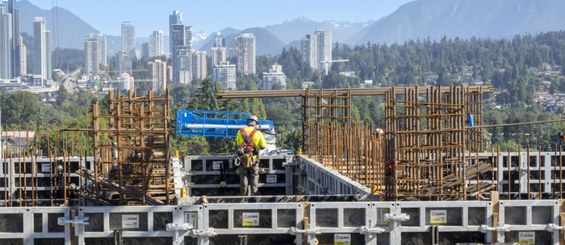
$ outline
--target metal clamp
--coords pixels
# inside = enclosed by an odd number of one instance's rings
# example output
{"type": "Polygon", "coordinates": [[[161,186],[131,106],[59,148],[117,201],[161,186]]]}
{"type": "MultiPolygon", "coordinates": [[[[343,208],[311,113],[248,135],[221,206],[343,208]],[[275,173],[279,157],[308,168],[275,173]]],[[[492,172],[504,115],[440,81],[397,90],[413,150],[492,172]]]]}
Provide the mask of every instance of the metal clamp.
{"type": "Polygon", "coordinates": [[[66,224],[84,225],[89,225],[89,223],[87,222],[89,219],[89,217],[84,217],[82,218],[76,217],[73,219],[68,219],[64,217],[59,217],[57,220],[57,224],[61,226],[68,225],[66,224]]]}
{"type": "Polygon", "coordinates": [[[375,234],[379,234],[385,232],[385,229],[376,227],[377,228],[369,228],[365,226],[360,227],[361,230],[358,232],[361,234],[368,235],[375,234]]]}
{"type": "Polygon", "coordinates": [[[301,229],[297,229],[296,227],[292,227],[289,229],[289,233],[292,235],[301,234],[306,234],[310,235],[311,234],[315,235],[317,234],[321,234],[321,232],[319,230],[315,229],[309,229],[305,230],[301,229]]]}
{"type": "Polygon", "coordinates": [[[192,230],[192,232],[191,236],[195,238],[202,237],[213,237],[217,235],[217,232],[215,232],[214,228],[209,228],[209,229],[205,231],[197,230],[192,230]]]}
{"type": "Polygon", "coordinates": [[[565,231],[565,226],[559,226],[553,223],[549,223],[546,227],[546,231],[550,232],[563,231],[561,230],[565,231]]]}
{"type": "Polygon", "coordinates": [[[386,221],[401,222],[410,220],[410,215],[403,213],[397,215],[390,213],[388,213],[384,215],[385,222],[386,221]]]}
{"type": "Polygon", "coordinates": [[[179,224],[173,223],[170,223],[166,224],[166,231],[170,231],[168,232],[175,231],[188,231],[193,229],[192,224],[186,223],[179,224]]]}
{"type": "Polygon", "coordinates": [[[507,225],[502,225],[495,227],[491,227],[487,225],[481,225],[480,229],[481,233],[492,232],[492,231],[501,232],[510,232],[509,226],[507,225]]]}

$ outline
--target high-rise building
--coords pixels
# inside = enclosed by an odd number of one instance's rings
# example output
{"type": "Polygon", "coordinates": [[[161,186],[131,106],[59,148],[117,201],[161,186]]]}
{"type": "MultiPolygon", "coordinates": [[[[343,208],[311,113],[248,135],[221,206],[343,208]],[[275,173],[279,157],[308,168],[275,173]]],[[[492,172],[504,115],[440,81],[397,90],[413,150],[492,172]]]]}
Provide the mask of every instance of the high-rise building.
{"type": "Polygon", "coordinates": [[[237,68],[237,70],[243,74],[256,74],[256,40],[252,33],[244,33],[236,37],[237,68]]]}
{"type": "Polygon", "coordinates": [[[0,79],[7,79],[19,77],[21,72],[21,58],[19,26],[19,9],[15,8],[14,0],[0,1],[0,79]]]}
{"type": "Polygon", "coordinates": [[[156,60],[148,63],[149,65],[150,70],[149,71],[151,80],[150,81],[150,86],[154,93],[160,94],[164,93],[167,87],[167,63],[168,62],[157,59],[156,60]]]}
{"type": "MultiPolygon", "coordinates": [[[[19,65],[20,70],[19,74],[22,75],[27,75],[27,59],[26,55],[21,55],[20,60],[20,67],[19,65]]],[[[22,54],[26,54],[27,52],[27,48],[23,41],[23,39],[21,35],[18,35],[20,44],[19,46],[20,52],[18,53],[22,54]]]]}
{"type": "Polygon", "coordinates": [[[219,65],[226,62],[227,58],[226,49],[225,47],[212,47],[211,50],[212,65],[219,65]]]}
{"type": "Polygon", "coordinates": [[[182,25],[183,23],[183,21],[182,12],[175,10],[169,17],[169,40],[170,38],[169,45],[169,52],[171,53],[171,57],[173,57],[173,48],[175,44],[174,45],[173,36],[173,30],[172,26],[175,25],[182,25]]]}
{"type": "Polygon", "coordinates": [[[281,90],[286,90],[286,77],[282,70],[282,66],[277,64],[276,64],[272,66],[272,68],[268,71],[270,72],[263,73],[263,90],[270,90],[274,88],[283,89],[281,90]]]}
{"type": "Polygon", "coordinates": [[[100,60],[100,44],[98,36],[90,35],[85,39],[85,55],[84,74],[91,76],[96,76],[99,72],[100,60]]]}
{"type": "Polygon", "coordinates": [[[101,66],[108,66],[108,62],[107,45],[106,38],[102,33],[98,33],[97,36],[99,44],[99,50],[100,52],[99,57],[99,61],[101,66]]]}
{"type": "Polygon", "coordinates": [[[174,62],[177,62],[177,68],[175,71],[175,66],[173,66],[173,72],[177,75],[178,79],[176,84],[190,84],[193,78],[192,75],[192,57],[191,52],[187,46],[177,46],[177,54],[176,59],[173,59],[174,62]]]}
{"type": "Polygon", "coordinates": [[[192,49],[192,26],[185,26],[184,29],[184,45],[188,47],[190,49],[192,49]]]}
{"type": "Polygon", "coordinates": [[[132,70],[132,62],[127,53],[128,52],[120,51],[116,53],[117,59],[116,58],[117,63],[116,66],[117,64],[118,76],[119,76],[124,73],[126,73],[131,74],[132,70]]]}
{"type": "Polygon", "coordinates": [[[100,70],[100,66],[107,66],[108,62],[106,46],[106,40],[105,36],[101,33],[96,34],[90,33],[85,39],[85,74],[92,76],[97,75],[100,70]]]}
{"type": "Polygon", "coordinates": [[[12,26],[12,15],[8,11],[8,6],[3,3],[0,6],[0,79],[8,79],[12,78],[13,67],[12,62],[13,62],[12,55],[12,41],[13,37],[12,26]]]}
{"type": "Polygon", "coordinates": [[[301,55],[304,62],[308,63],[313,70],[320,70],[324,68],[324,64],[332,61],[332,41],[331,32],[326,30],[316,30],[313,35],[306,35],[306,37],[301,39],[301,55]]]}
{"type": "Polygon", "coordinates": [[[32,73],[41,77],[42,81],[51,80],[51,47],[50,43],[51,39],[51,32],[46,30],[46,20],[42,17],[35,17],[33,26],[34,32],[33,62],[32,67],[32,73]]]}
{"type": "Polygon", "coordinates": [[[227,59],[226,48],[224,47],[212,47],[212,64],[213,66],[218,65],[225,63],[227,59]]]}
{"type": "Polygon", "coordinates": [[[149,42],[149,57],[155,57],[164,55],[163,46],[163,31],[152,31],[154,32],[150,35],[149,42]]]}
{"type": "Polygon", "coordinates": [[[301,50],[300,48],[301,53],[302,61],[310,65],[310,66],[313,70],[317,70],[318,68],[318,64],[314,61],[318,59],[316,57],[316,52],[312,52],[311,50],[315,50],[316,46],[317,46],[315,40],[316,39],[312,39],[311,35],[307,34],[304,38],[301,39],[301,50]],[[315,62],[310,62],[313,61],[315,62]]]}
{"type": "Polygon", "coordinates": [[[150,52],[149,43],[145,42],[141,44],[141,57],[147,59],[149,59],[150,55],[150,52]]]}
{"type": "Polygon", "coordinates": [[[316,39],[317,47],[316,51],[318,60],[317,60],[319,67],[319,69],[323,69],[326,62],[331,62],[332,58],[332,39],[331,32],[327,30],[317,30],[314,32],[314,36],[316,39]]]}
{"type": "Polygon", "coordinates": [[[214,39],[214,43],[213,47],[225,47],[225,39],[222,33],[221,32],[217,32],[214,39]]]}
{"type": "Polygon", "coordinates": [[[126,21],[121,23],[121,27],[122,49],[122,51],[127,53],[130,58],[132,59],[136,57],[136,53],[135,32],[135,28],[130,22],[126,21]]]}
{"type": "Polygon", "coordinates": [[[202,80],[206,78],[207,76],[207,55],[206,51],[195,51],[192,56],[193,68],[192,74],[194,79],[198,79],[202,80]]]}
{"type": "Polygon", "coordinates": [[[189,38],[186,36],[191,36],[190,31],[190,27],[188,28],[183,25],[170,25],[172,35],[171,38],[173,47],[172,50],[172,60],[173,76],[172,85],[181,84],[187,84],[191,82],[192,78],[192,67],[191,58],[192,60],[189,38]]]}
{"type": "Polygon", "coordinates": [[[12,77],[19,77],[21,68],[20,69],[20,64],[22,56],[26,56],[24,52],[23,55],[20,51],[20,39],[19,41],[20,31],[19,25],[20,21],[19,18],[20,16],[18,8],[15,8],[15,0],[9,0],[9,12],[12,16],[12,50],[12,77]]]}
{"type": "Polygon", "coordinates": [[[227,58],[227,54],[225,44],[225,40],[221,32],[217,32],[215,37],[214,40],[214,44],[212,48],[211,49],[212,65],[219,65],[225,63],[227,58]]]}
{"type": "Polygon", "coordinates": [[[223,90],[236,90],[236,69],[235,65],[230,65],[228,61],[226,63],[214,66],[212,76],[212,80],[216,82],[220,82],[223,90]]]}

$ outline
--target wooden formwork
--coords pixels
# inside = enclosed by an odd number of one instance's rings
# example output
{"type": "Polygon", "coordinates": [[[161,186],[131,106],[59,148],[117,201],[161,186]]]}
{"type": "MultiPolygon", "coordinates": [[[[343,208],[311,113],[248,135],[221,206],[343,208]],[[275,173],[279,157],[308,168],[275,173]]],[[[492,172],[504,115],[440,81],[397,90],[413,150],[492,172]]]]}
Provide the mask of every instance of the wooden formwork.
{"type": "Polygon", "coordinates": [[[478,181],[473,187],[466,182],[485,172],[490,171],[490,165],[480,161],[472,161],[467,158],[467,153],[480,151],[482,144],[480,129],[469,128],[471,124],[480,125],[482,100],[482,90],[460,86],[451,88],[447,91],[437,87],[429,87],[424,89],[414,88],[405,88],[400,93],[393,88],[385,94],[385,130],[387,171],[387,199],[394,200],[404,199],[427,200],[464,200],[480,192],[490,189],[491,185],[478,181]]]}
{"type": "Polygon", "coordinates": [[[94,161],[95,166],[93,171],[84,169],[82,176],[93,181],[95,187],[93,192],[85,193],[85,197],[102,204],[172,204],[174,197],[174,193],[169,152],[169,124],[170,116],[168,91],[163,96],[154,96],[150,90],[148,95],[139,97],[130,92],[128,96],[124,96],[110,92],[109,97],[109,115],[101,115],[98,101],[93,106],[94,161]]]}

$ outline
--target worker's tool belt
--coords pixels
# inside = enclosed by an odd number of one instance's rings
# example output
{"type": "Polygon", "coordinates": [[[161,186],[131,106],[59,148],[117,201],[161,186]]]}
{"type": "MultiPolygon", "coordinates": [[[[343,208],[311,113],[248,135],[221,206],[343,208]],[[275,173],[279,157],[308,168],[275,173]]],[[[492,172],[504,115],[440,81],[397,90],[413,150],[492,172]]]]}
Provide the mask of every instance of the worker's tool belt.
{"type": "Polygon", "coordinates": [[[244,153],[240,158],[240,165],[245,168],[252,168],[254,164],[253,154],[251,153],[244,153]]]}

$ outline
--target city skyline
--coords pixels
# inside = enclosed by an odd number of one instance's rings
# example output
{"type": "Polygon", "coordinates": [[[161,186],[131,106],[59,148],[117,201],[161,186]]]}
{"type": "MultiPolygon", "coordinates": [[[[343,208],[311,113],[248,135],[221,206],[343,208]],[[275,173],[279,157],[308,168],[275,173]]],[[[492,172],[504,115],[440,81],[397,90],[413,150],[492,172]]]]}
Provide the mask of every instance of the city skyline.
{"type": "Polygon", "coordinates": [[[89,0],[80,1],[72,0],[58,0],[52,1],[26,0],[43,9],[48,10],[56,6],[70,11],[88,23],[97,30],[107,35],[120,35],[120,22],[129,21],[136,27],[136,36],[148,36],[154,31],[159,30],[168,31],[168,17],[173,10],[178,10],[184,13],[183,24],[193,26],[194,32],[201,32],[212,33],[228,27],[242,30],[246,28],[257,27],[278,24],[298,18],[305,18],[317,21],[338,21],[359,22],[376,21],[392,13],[402,5],[415,0],[396,0],[374,1],[359,0],[343,1],[338,0],[316,1],[301,1],[297,0],[260,2],[249,0],[235,2],[225,0],[211,1],[194,1],[170,0],[157,4],[153,1],[143,0],[125,0],[119,1],[99,0],[95,1],[89,0]],[[122,11],[135,5],[135,11],[122,11]],[[101,16],[120,16],[120,18],[105,18],[101,16]]]}

